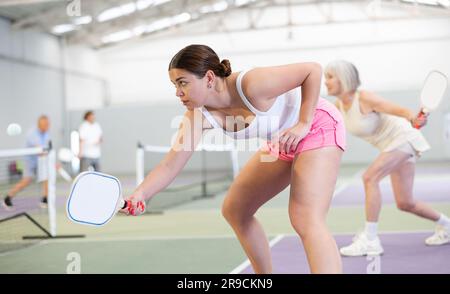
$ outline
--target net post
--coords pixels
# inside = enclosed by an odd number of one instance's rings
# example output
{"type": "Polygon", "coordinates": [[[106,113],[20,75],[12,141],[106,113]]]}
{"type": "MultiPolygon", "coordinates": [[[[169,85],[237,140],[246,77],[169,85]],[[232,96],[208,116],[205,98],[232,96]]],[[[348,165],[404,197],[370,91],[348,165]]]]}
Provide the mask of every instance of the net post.
{"type": "Polygon", "coordinates": [[[137,186],[141,184],[143,182],[144,178],[144,146],[140,143],[142,142],[138,142],[136,152],[136,184],[137,186]]]}
{"type": "Polygon", "coordinates": [[[233,179],[235,179],[239,173],[239,165],[238,156],[238,152],[234,144],[233,144],[231,148],[230,153],[232,163],[233,175],[233,179]]]}
{"type": "Polygon", "coordinates": [[[48,175],[48,184],[47,199],[49,222],[50,226],[49,227],[51,236],[54,237],[56,236],[56,178],[56,153],[52,146],[51,142],[49,142],[48,151],[48,156],[47,154],[48,159],[47,163],[48,175]]]}
{"type": "Polygon", "coordinates": [[[202,184],[201,182],[202,188],[202,193],[201,197],[206,197],[208,196],[207,191],[207,183],[206,164],[206,156],[205,149],[203,148],[201,148],[201,163],[202,165],[201,170],[202,184]]]}

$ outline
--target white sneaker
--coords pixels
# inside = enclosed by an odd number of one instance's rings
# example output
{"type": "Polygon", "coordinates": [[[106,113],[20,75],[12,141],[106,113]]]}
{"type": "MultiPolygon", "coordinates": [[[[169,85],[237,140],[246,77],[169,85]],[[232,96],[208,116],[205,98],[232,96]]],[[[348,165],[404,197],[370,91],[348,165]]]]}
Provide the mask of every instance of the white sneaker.
{"type": "Polygon", "coordinates": [[[435,233],[431,236],[425,240],[426,245],[431,246],[437,246],[445,244],[450,242],[450,228],[447,228],[443,226],[438,225],[435,230],[435,233]]]}
{"type": "Polygon", "coordinates": [[[3,207],[6,211],[10,211],[14,210],[14,207],[12,203],[10,198],[6,198],[1,201],[2,208],[3,207]]]}
{"type": "Polygon", "coordinates": [[[355,256],[376,255],[381,255],[384,251],[381,245],[379,238],[377,237],[373,240],[369,240],[364,232],[356,235],[353,239],[353,243],[349,246],[343,247],[340,250],[341,255],[346,256],[355,256]]]}
{"type": "Polygon", "coordinates": [[[41,200],[39,204],[42,209],[44,209],[48,208],[48,205],[47,198],[43,197],[42,199],[41,197],[41,200]]]}

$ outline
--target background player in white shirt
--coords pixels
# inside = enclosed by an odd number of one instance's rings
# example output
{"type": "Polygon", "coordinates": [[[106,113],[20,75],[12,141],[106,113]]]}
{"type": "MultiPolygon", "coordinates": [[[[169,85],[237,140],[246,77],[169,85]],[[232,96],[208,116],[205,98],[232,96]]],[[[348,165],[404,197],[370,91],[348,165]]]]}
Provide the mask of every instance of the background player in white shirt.
{"type": "Polygon", "coordinates": [[[100,165],[99,163],[101,155],[102,131],[101,127],[95,120],[95,116],[93,111],[87,111],[84,116],[84,122],[79,126],[80,146],[80,150],[79,154],[80,162],[80,172],[87,171],[91,167],[93,170],[98,171],[100,170],[100,165]]]}

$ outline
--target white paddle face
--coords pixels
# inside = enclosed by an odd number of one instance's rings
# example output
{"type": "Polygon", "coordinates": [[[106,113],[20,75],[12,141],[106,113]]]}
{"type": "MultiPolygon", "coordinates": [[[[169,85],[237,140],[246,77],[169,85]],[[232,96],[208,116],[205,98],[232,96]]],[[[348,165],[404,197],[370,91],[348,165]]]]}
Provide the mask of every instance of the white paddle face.
{"type": "Polygon", "coordinates": [[[442,73],[438,71],[431,71],[428,75],[423,86],[420,97],[422,105],[428,112],[433,110],[437,108],[441,101],[445,93],[447,87],[448,81],[446,76],[442,73]]]}
{"type": "Polygon", "coordinates": [[[79,174],[73,183],[70,196],[67,201],[67,216],[74,222],[81,224],[97,226],[105,225],[116,213],[119,209],[119,205],[123,205],[123,200],[121,194],[121,185],[117,178],[109,175],[96,172],[84,172],[79,174]]]}

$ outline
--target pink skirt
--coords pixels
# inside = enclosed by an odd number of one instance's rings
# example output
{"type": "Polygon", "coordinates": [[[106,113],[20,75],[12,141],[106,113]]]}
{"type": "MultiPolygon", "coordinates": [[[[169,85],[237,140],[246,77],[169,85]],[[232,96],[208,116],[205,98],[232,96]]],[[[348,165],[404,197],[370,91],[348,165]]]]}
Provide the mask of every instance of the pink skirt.
{"type": "Polygon", "coordinates": [[[342,116],[338,109],[333,104],[322,98],[319,98],[318,104],[315,112],[311,129],[307,136],[299,142],[296,149],[288,153],[278,150],[269,140],[263,148],[264,151],[268,151],[272,155],[277,157],[282,160],[290,162],[293,161],[296,155],[302,152],[314,149],[331,146],[336,146],[344,151],[346,146],[346,131],[342,116]]]}

